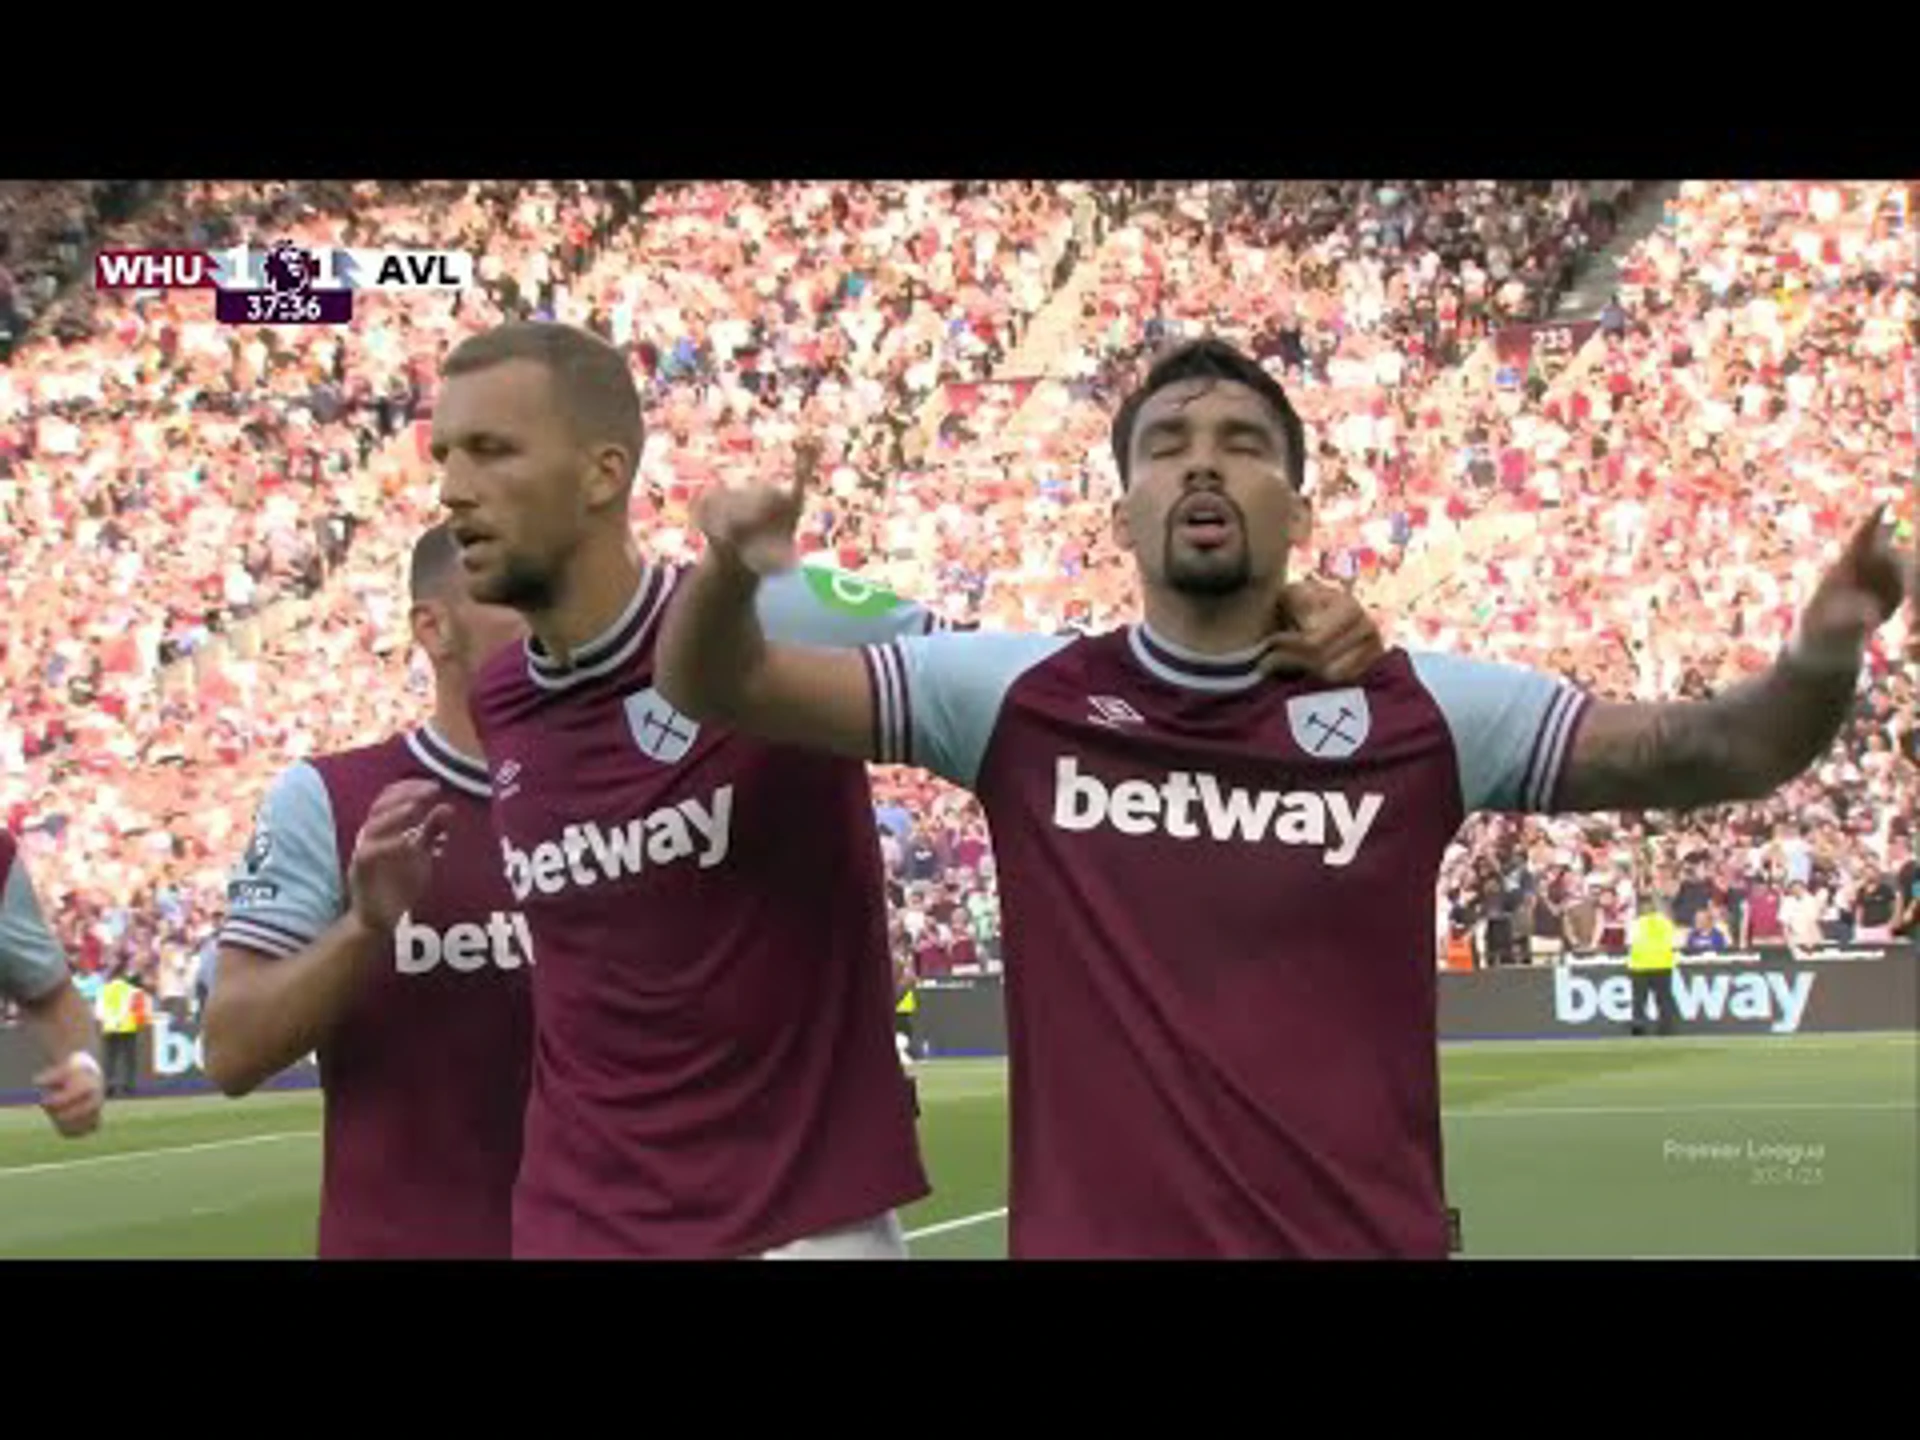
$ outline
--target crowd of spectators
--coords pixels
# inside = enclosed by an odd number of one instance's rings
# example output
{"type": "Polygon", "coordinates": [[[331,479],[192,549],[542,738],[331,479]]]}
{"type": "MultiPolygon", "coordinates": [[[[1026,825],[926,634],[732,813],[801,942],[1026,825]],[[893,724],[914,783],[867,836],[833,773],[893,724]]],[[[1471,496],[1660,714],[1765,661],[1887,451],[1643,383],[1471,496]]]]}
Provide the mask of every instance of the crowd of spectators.
{"type": "MultiPolygon", "coordinates": [[[[82,967],[135,966],[163,999],[185,994],[263,785],[292,757],[374,740],[418,719],[428,687],[407,645],[400,583],[407,546],[438,509],[422,444],[439,356],[462,336],[513,315],[588,325],[631,355],[650,422],[633,517],[650,550],[672,559],[694,554],[687,502],[711,480],[781,467],[803,428],[826,438],[825,484],[806,520],[806,551],[988,627],[1107,628],[1133,613],[1133,579],[1107,537],[1116,476],[1105,438],[1112,407],[1156,347],[1205,331],[1245,344],[1284,379],[1307,424],[1316,528],[1305,566],[1379,601],[1391,638],[1542,665],[1618,697],[1704,692],[1765,664],[1824,557],[1873,497],[1901,498],[1915,443],[1904,370],[1913,305],[1912,245],[1886,186],[1690,183],[1628,257],[1595,345],[1555,385],[1500,386],[1465,365],[1504,326],[1544,318],[1637,196],[1627,184],[1379,181],[1342,185],[737,184],[633,185],[191,185],[162,188],[121,231],[151,245],[287,236],[311,244],[430,245],[479,253],[481,287],[457,297],[369,299],[348,329],[219,327],[203,295],[32,294],[38,324],[0,373],[0,799],[82,967]],[[1057,335],[1033,323],[1069,283],[1057,335]],[[1484,517],[1511,523],[1460,551],[1484,517]]],[[[1781,932],[1838,939],[1877,931],[1881,886],[1911,864],[1915,774],[1893,762],[1910,685],[1879,651],[1859,717],[1821,770],[1766,804],[1696,816],[1470,822],[1446,863],[1437,949],[1492,964],[1608,944],[1646,885],[1685,894],[1684,926],[1736,946],[1781,932]]],[[[881,770],[877,789],[897,948],[923,976],[999,963],[991,836],[969,797],[915,773],[881,770]]],[[[117,233],[83,186],[9,240],[73,270],[63,204],[92,217],[82,235],[117,233]]]]}
{"type": "Polygon", "coordinates": [[[89,267],[96,238],[106,229],[139,212],[160,188],[155,182],[103,181],[82,182],[4,181],[0,183],[0,364],[5,361],[26,331],[55,313],[57,302],[70,293],[89,267]]]}
{"type": "MultiPolygon", "coordinates": [[[[1332,231],[1221,211],[1215,186],[1140,213],[1108,243],[1060,378],[1006,385],[979,403],[955,444],[905,487],[947,501],[907,506],[925,530],[901,577],[938,593],[915,562],[981,554],[979,617],[993,625],[1110,627],[1136,611],[1130,564],[1103,541],[1117,478],[1106,445],[1108,416],[1155,347],[1201,332],[1221,333],[1258,353],[1286,379],[1309,432],[1308,488],[1317,508],[1310,568],[1368,598],[1385,594],[1409,557],[1446,555],[1442,584],[1406,587],[1388,614],[1393,639],[1551,669],[1611,698],[1703,697],[1770,664],[1819,572],[1872,503],[1884,500],[1912,539],[1914,443],[1907,339],[1913,316],[1913,242],[1895,186],[1692,183],[1669,200],[1661,227],[1627,254],[1592,351],[1554,385],[1460,381],[1461,350],[1512,321],[1541,318],[1572,272],[1549,266],[1550,289],[1486,297],[1477,281],[1466,332],[1408,310],[1482,257],[1423,250],[1350,269],[1303,263],[1296,245],[1379,254],[1332,231]],[[1464,551],[1437,546],[1483,519],[1508,520],[1464,551]],[[984,553],[958,496],[987,508],[984,553]]],[[[1469,822],[1446,861],[1436,949],[1450,963],[1484,965],[1617,948],[1643,895],[1672,896],[1696,951],[1770,942],[1836,943],[1917,930],[1910,826],[1920,785],[1895,754],[1914,715],[1911,678],[1892,662],[1904,619],[1875,646],[1859,712],[1828,761],[1766,803],[1687,815],[1469,822]],[[1688,865],[1707,874],[1705,912],[1688,865]]],[[[935,852],[950,851],[978,811],[920,776],[888,773],[882,788],[931,821],[935,852]]],[[[939,885],[907,880],[905,898],[952,911],[977,878],[956,861],[939,885]]],[[[1338,195],[1361,231],[1406,199],[1392,186],[1338,195]]],[[[1500,206],[1491,185],[1423,196],[1428,213],[1500,206]]],[[[1608,236],[1620,217],[1611,211],[1590,232],[1608,236]]],[[[1561,236],[1527,243],[1558,252],[1561,236]]]]}
{"type": "Polygon", "coordinates": [[[163,995],[182,990],[224,898],[221,878],[265,780],[288,758],[369,734],[419,705],[381,672],[399,659],[395,580],[410,537],[436,516],[435,494],[422,480],[417,427],[429,410],[440,355],[459,336],[510,317],[549,316],[610,235],[628,228],[641,200],[633,185],[196,184],[166,190],[100,243],[212,246],[285,237],[306,245],[430,245],[481,253],[480,285],[453,298],[359,296],[351,327],[221,327],[199,292],[121,294],[84,287],[65,299],[0,372],[0,809],[52,897],[59,929],[84,968],[134,963],[163,995]],[[287,601],[299,605],[299,626],[285,631],[287,601]]]}
{"type": "Polygon", "coordinates": [[[686,505],[695,487],[728,468],[776,454],[806,426],[828,435],[841,514],[824,513],[812,544],[857,567],[874,526],[897,417],[952,379],[978,373],[1014,344],[1074,242],[1078,187],[925,184],[889,186],[683,186],[644,196],[631,187],[410,186],[184,187],[149,206],[136,227],[140,244],[221,245],[267,235],[313,245],[431,245],[479,252],[482,291],[449,301],[363,299],[349,329],[231,329],[213,324],[202,296],[86,296],[86,332],[37,335],[0,376],[0,503],[7,623],[0,635],[0,815],[16,832],[82,968],[133,966],[166,993],[183,988],[222,903],[225,876],[267,780],[292,757],[374,740],[419,718],[427,692],[425,671],[408,659],[399,582],[407,547],[438,510],[423,443],[438,360],[460,338],[515,314],[588,325],[629,351],[648,398],[650,438],[634,518],[666,556],[688,555],[686,505]]]}
{"type": "MultiPolygon", "coordinates": [[[[1913,542],[1915,445],[1910,333],[1915,317],[1914,244],[1894,185],[1691,184],[1669,206],[1668,222],[1633,252],[1593,365],[1543,404],[1509,403],[1490,501],[1534,520],[1423,595],[1408,639],[1553,669],[1613,698],[1701,697],[1737,683],[1772,661],[1823,568],[1874,503],[1886,503],[1908,545],[1913,542]]],[[[1917,933],[1912,849],[1920,771],[1897,755],[1915,720],[1913,677],[1897,660],[1903,616],[1874,645],[1857,712],[1835,749],[1812,772],[1762,803],[1668,816],[1479,825],[1464,832],[1445,871],[1451,922],[1483,963],[1616,944],[1641,894],[1676,896],[1677,920],[1698,952],[1770,942],[1843,943],[1917,933]]]]}

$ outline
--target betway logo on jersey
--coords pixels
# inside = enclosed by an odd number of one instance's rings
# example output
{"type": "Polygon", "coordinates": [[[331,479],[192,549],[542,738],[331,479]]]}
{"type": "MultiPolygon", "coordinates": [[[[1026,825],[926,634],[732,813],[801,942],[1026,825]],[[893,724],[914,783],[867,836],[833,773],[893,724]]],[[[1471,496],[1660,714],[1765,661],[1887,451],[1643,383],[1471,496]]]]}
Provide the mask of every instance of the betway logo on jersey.
{"type": "Polygon", "coordinates": [[[1226,786],[1211,774],[1175,770],[1158,784],[1143,780],[1124,780],[1110,787],[1094,776],[1081,774],[1074,757],[1061,756],[1057,759],[1053,823],[1068,831],[1088,831],[1106,826],[1128,835],[1164,834],[1179,840],[1210,838],[1214,841],[1256,843],[1271,840],[1290,846],[1321,847],[1326,866],[1341,868],[1353,861],[1385,802],[1377,792],[1353,796],[1341,791],[1275,791],[1226,786]]]}
{"type": "Polygon", "coordinates": [[[705,802],[694,797],[656,810],[613,828],[590,822],[567,825],[558,837],[523,851],[506,838],[501,842],[508,883],[516,900],[525,901],[534,891],[551,896],[574,886],[586,887],[692,859],[703,870],[722,863],[729,850],[733,786],[720,787],[705,802]]]}
{"type": "Polygon", "coordinates": [[[452,972],[473,973],[491,966],[510,972],[533,962],[533,946],[526,918],[518,913],[491,912],[484,923],[473,922],[456,924],[443,930],[415,923],[409,915],[403,916],[395,931],[396,968],[400,974],[417,975],[431,972],[444,963],[452,972]]]}

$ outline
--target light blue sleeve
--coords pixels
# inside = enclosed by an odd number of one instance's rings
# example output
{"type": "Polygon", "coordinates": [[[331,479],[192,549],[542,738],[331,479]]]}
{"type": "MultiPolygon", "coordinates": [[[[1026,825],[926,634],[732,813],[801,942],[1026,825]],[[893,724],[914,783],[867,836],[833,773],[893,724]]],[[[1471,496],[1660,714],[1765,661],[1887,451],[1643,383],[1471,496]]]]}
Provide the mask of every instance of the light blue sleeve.
{"type": "Polygon", "coordinates": [[[281,959],[297,953],[339,919],[345,905],[331,801],[320,774],[310,765],[298,762],[275,779],[261,804],[247,849],[229,876],[227,912],[219,934],[219,943],[281,959]]]}
{"type": "Polygon", "coordinates": [[[880,763],[915,765],[969,789],[976,784],[980,765],[999,718],[1006,693],[1020,676],[1073,642],[1075,637],[982,632],[942,632],[924,636],[913,636],[863,649],[875,719],[874,754],[880,763]]]}
{"type": "Polygon", "coordinates": [[[763,581],[757,592],[757,612],[767,638],[777,643],[842,648],[885,643],[900,636],[925,634],[942,627],[929,609],[857,576],[821,566],[804,566],[763,581]]]}
{"type": "Polygon", "coordinates": [[[1412,652],[1414,673],[1439,707],[1453,736],[1465,812],[1553,813],[1560,777],[1592,698],[1568,682],[1545,673],[1511,665],[1434,652],[1412,652]]]}
{"type": "Polygon", "coordinates": [[[45,919],[23,860],[17,854],[9,867],[0,896],[0,992],[17,1001],[33,1001],[49,994],[70,974],[63,950],[45,919]]]}

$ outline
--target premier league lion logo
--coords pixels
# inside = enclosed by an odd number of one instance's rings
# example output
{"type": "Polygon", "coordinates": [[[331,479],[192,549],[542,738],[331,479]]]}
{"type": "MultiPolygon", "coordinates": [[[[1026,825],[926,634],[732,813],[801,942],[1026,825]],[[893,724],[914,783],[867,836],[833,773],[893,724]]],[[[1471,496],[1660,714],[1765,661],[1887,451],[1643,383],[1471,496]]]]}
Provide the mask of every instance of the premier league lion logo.
{"type": "Polygon", "coordinates": [[[263,823],[254,830],[244,853],[244,865],[249,874],[258,874],[272,854],[272,843],[270,834],[263,823]]]}
{"type": "Polygon", "coordinates": [[[268,289],[276,295],[297,295],[307,290],[315,277],[317,267],[310,253],[282,239],[274,243],[263,257],[263,275],[268,289]]]}

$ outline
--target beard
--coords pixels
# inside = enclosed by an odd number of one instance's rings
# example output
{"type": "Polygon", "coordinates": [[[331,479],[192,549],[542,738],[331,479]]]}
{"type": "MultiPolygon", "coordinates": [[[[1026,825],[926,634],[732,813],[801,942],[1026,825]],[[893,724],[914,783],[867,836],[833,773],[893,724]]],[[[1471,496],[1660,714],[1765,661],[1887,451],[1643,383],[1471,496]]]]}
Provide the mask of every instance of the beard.
{"type": "Polygon", "coordinates": [[[1170,544],[1166,555],[1165,572],[1168,587],[1177,592],[1198,597],[1222,597],[1237,593],[1251,583],[1250,561],[1243,548],[1196,554],[1177,551],[1170,544]]]}
{"type": "Polygon", "coordinates": [[[552,608],[557,590],[553,574],[537,562],[523,556],[507,556],[497,571],[467,577],[470,597],[483,604],[502,606],[523,614],[543,612],[552,608]]]}
{"type": "Polygon", "coordinates": [[[1163,573],[1169,589],[1189,596],[1215,598],[1233,595],[1251,584],[1251,558],[1248,546],[1248,529],[1244,515],[1231,500],[1221,495],[1222,504],[1232,513],[1234,533],[1225,544],[1207,551],[1191,548],[1180,544],[1174,517],[1179,507],[1168,515],[1163,552],[1163,573]]]}

